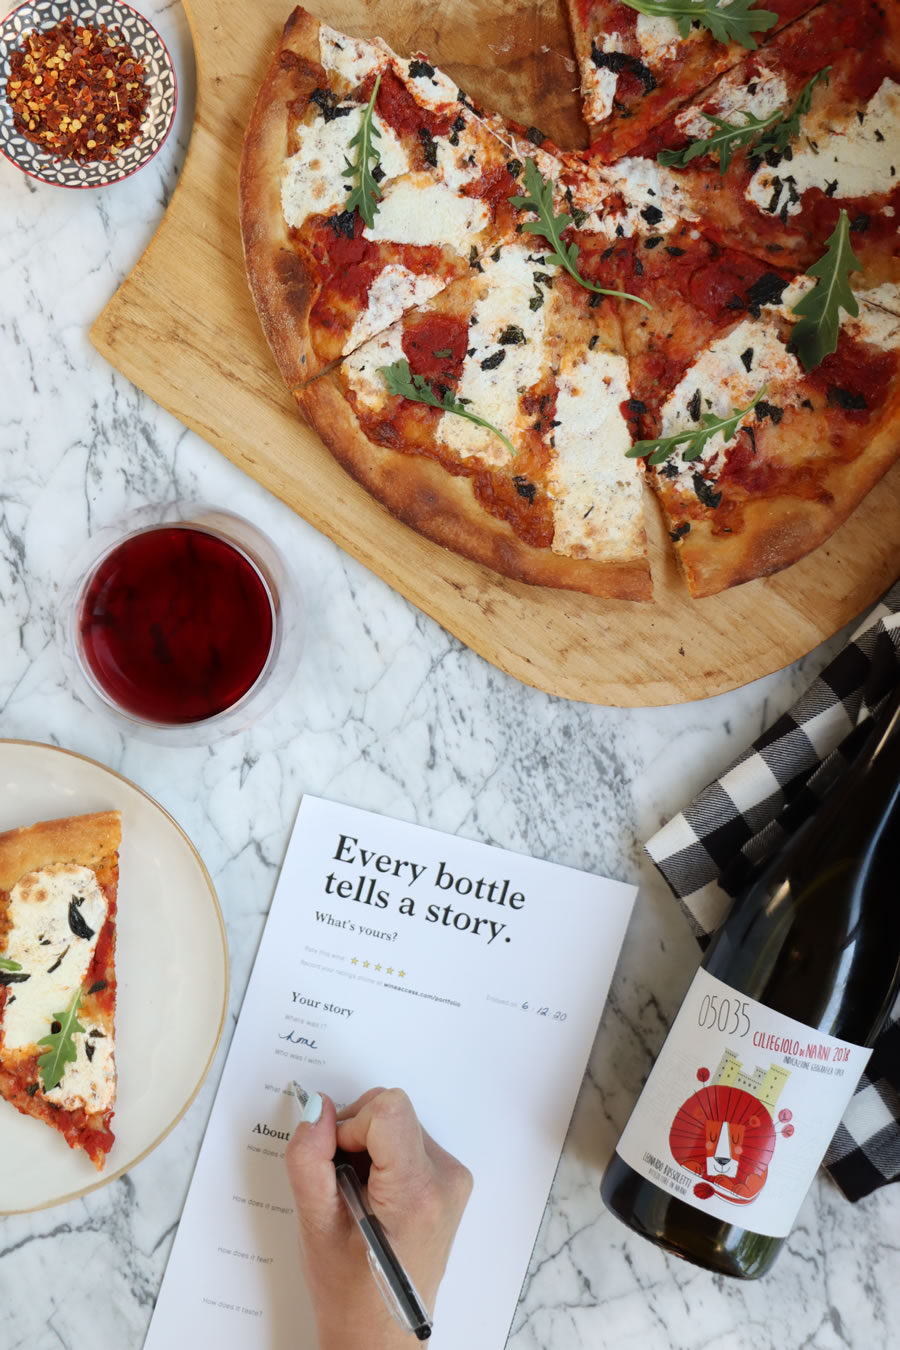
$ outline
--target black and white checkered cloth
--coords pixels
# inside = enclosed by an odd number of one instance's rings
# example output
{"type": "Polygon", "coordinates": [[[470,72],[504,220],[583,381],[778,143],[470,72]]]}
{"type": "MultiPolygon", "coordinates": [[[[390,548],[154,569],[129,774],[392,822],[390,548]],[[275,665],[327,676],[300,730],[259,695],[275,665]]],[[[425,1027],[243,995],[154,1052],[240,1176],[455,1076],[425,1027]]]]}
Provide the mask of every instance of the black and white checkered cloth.
{"type": "MultiPolygon", "coordinates": [[[[800,700],[683,811],[647,841],[646,849],[683,907],[701,946],[705,946],[734,898],[758,867],[815,809],[827,787],[852,758],[867,734],[869,717],[900,677],[900,581],[896,582],[800,700]]],[[[873,1050],[868,1066],[823,1163],[846,1196],[855,1201],[900,1176],[900,997],[873,1050]]]]}

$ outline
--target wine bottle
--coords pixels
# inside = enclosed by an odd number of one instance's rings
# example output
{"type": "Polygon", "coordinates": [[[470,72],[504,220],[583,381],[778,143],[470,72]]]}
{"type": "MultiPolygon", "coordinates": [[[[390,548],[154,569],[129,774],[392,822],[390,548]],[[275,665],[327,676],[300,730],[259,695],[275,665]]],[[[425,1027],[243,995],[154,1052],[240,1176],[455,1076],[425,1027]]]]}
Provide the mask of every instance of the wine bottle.
{"type": "Polygon", "coordinates": [[[739,896],[709,946],[602,1180],[601,1193],[607,1207],[632,1229],[675,1254],[720,1273],[751,1279],[765,1274],[778,1254],[859,1080],[880,1027],[889,1014],[900,980],[900,687],[889,698],[853,762],[832,787],[817,810],[739,896]]]}

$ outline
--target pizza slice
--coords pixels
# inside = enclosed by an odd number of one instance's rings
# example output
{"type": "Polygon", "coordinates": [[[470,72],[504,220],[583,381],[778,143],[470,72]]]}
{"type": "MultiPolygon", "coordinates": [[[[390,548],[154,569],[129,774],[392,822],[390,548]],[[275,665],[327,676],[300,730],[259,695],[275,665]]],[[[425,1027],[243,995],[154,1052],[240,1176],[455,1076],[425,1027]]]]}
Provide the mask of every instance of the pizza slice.
{"type": "Polygon", "coordinates": [[[844,210],[850,218],[853,249],[865,272],[858,285],[875,286],[900,282],[900,9],[873,0],[828,0],[711,85],[702,96],[655,127],[630,160],[633,175],[652,173],[651,163],[677,174],[682,205],[703,214],[705,231],[725,243],[777,260],[783,266],[803,270],[819,257],[844,210]]]}
{"type": "Polygon", "coordinates": [[[663,4],[632,0],[566,0],[584,99],[584,116],[591,129],[595,152],[610,161],[627,153],[643,139],[649,130],[721,73],[740,61],[747,51],[812,8],[815,0],[697,0],[663,0],[663,4]]]}
{"type": "Polygon", "coordinates": [[[679,562],[692,596],[701,597],[779,570],[800,559],[830,536],[900,455],[900,315],[857,298],[858,315],[839,307],[836,349],[808,352],[798,335],[799,311],[818,283],[809,276],[797,277],[709,240],[693,222],[681,226],[649,249],[652,237],[622,239],[604,265],[614,267],[618,281],[651,301],[653,310],[623,309],[623,329],[631,374],[634,448],[645,457],[649,481],[662,505],[679,562]]]}
{"type": "Polygon", "coordinates": [[[395,515],[431,539],[516,580],[630,600],[649,599],[650,585],[643,521],[641,467],[625,456],[630,442],[624,411],[630,392],[616,299],[588,290],[563,269],[549,265],[541,239],[525,232],[517,240],[498,246],[469,274],[356,350],[332,372],[296,391],[297,403],[340,463],[395,515]]]}
{"type": "Polygon", "coordinates": [[[111,1130],[116,1094],[115,1035],[116,976],[115,971],[116,910],[120,816],[117,810],[48,821],[0,834],[0,1095],[22,1112],[58,1130],[72,1148],[82,1148],[100,1171],[115,1140],[111,1130]]]}
{"type": "Polygon", "coordinates": [[[369,41],[345,36],[296,8],[285,26],[282,41],[259,93],[244,142],[240,180],[242,238],[251,290],[268,340],[289,388],[313,377],[469,270],[481,255],[514,235],[517,217],[510,203],[522,165],[494,130],[514,131],[495,116],[491,127],[461,89],[423,57],[401,58],[379,39],[369,41]]]}

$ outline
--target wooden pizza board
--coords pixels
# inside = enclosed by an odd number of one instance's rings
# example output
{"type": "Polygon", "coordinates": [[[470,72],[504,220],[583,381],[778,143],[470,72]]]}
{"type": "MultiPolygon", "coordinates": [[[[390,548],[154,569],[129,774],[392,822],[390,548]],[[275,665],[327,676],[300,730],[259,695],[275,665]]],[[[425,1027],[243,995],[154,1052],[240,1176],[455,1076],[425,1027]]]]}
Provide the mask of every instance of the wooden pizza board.
{"type": "MultiPolygon", "coordinates": [[[[149,249],[93,326],[92,339],[101,353],[148,394],[484,658],[528,684],[564,698],[621,706],[661,705],[711,696],[768,674],[807,653],[873,602],[900,573],[900,464],[871,494],[827,544],[785,572],[701,601],[690,601],[679,578],[655,502],[646,494],[655,598],[649,605],[612,601],[515,583],[442,549],[400,524],[340,470],[315,435],[300,421],[261,333],[245,279],[237,214],[237,174],[242,135],[259,85],[291,6],[283,0],[258,0],[249,8],[220,0],[188,0],[186,6],[195,42],[198,83],[196,118],[189,155],[173,201],[149,249]]],[[[470,95],[528,124],[536,124],[563,145],[584,145],[575,71],[561,0],[328,0],[309,0],[310,7],[334,27],[359,36],[381,35],[402,54],[421,48],[448,71],[470,95]]]]}

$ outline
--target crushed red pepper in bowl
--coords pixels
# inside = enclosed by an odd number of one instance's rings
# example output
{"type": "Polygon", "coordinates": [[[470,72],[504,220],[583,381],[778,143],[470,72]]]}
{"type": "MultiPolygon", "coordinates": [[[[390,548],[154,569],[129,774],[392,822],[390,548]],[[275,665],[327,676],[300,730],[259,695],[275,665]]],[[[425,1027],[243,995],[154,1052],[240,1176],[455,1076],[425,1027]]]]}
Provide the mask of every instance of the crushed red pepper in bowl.
{"type": "Polygon", "coordinates": [[[149,99],[144,68],[118,29],[77,23],[70,17],[49,29],[35,30],[25,37],[24,46],[12,52],[5,96],[12,108],[17,131],[52,155],[84,163],[110,160],[138,139],[149,99]]]}

